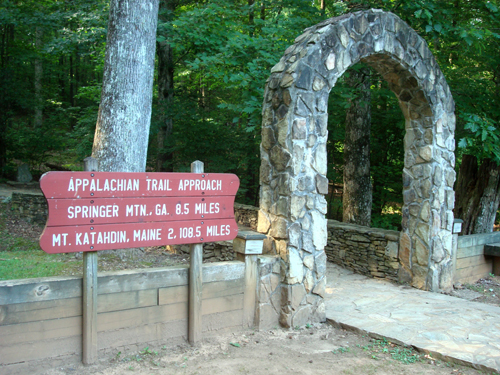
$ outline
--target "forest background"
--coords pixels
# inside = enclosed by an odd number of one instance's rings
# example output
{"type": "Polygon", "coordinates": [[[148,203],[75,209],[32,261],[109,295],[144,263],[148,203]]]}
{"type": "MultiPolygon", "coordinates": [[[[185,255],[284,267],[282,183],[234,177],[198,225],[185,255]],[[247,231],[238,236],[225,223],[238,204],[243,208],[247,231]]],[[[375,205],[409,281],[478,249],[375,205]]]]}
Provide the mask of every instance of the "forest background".
{"type": "MultiPolygon", "coordinates": [[[[272,66],[278,62],[285,50],[304,29],[328,18],[363,9],[377,8],[396,13],[427,41],[447,80],[456,103],[457,173],[464,155],[471,155],[481,163],[485,159],[500,164],[500,135],[498,127],[500,115],[500,1],[458,0],[429,1],[425,0],[330,1],[280,0],[274,1],[240,0],[161,0],[158,22],[154,92],[147,171],[188,171],[191,161],[203,160],[207,172],[235,173],[242,180],[237,201],[258,206],[261,114],[264,87],[272,66]]],[[[101,91],[109,7],[109,0],[38,0],[16,1],[3,0],[0,6],[0,164],[2,181],[15,179],[19,163],[28,163],[35,179],[48,170],[81,170],[83,159],[91,154],[101,91]]],[[[402,187],[401,175],[404,162],[404,119],[396,98],[382,77],[371,72],[371,177],[373,189],[372,226],[398,229],[401,223],[402,187]]],[[[329,116],[328,175],[333,191],[342,185],[346,111],[359,93],[346,82],[349,70],[330,93],[328,108],[329,116]]],[[[329,203],[328,218],[342,219],[342,199],[332,194],[328,198],[329,203]]]]}

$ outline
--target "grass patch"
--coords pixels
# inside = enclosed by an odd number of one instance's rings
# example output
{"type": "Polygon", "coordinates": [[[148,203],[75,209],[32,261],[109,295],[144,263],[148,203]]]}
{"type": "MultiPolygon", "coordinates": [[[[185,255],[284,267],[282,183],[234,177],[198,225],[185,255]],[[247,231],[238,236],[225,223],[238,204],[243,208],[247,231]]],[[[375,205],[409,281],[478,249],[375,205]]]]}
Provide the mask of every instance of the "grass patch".
{"type": "Polygon", "coordinates": [[[27,238],[11,233],[7,227],[6,222],[9,218],[7,204],[1,204],[0,215],[0,281],[5,280],[67,275],[77,272],[82,272],[82,261],[75,261],[74,254],[47,254],[41,249],[37,240],[31,238],[27,238]]]}
{"type": "Polygon", "coordinates": [[[6,251],[0,252],[0,280],[7,280],[29,278],[34,278],[63,275],[71,272],[65,259],[69,257],[65,254],[50,255],[40,250],[31,249],[29,250],[18,250],[6,251]]]}
{"type": "Polygon", "coordinates": [[[381,355],[390,355],[393,360],[407,365],[420,361],[422,361],[422,355],[418,353],[412,348],[406,347],[407,346],[401,347],[388,341],[384,338],[380,339],[373,339],[371,344],[362,347],[362,349],[370,354],[372,359],[379,360],[381,355]]]}

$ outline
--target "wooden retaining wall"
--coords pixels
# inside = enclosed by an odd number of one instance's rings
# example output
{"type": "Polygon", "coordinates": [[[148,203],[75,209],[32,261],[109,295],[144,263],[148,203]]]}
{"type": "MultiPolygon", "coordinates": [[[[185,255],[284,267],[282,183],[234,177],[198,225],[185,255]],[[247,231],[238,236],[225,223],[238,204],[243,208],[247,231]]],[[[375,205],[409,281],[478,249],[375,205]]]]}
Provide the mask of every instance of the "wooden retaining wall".
{"type": "MultiPolygon", "coordinates": [[[[0,374],[20,374],[33,373],[32,369],[51,368],[61,359],[77,362],[81,361],[82,343],[82,279],[77,277],[50,277],[52,278],[0,281],[0,374]]],[[[177,342],[184,342],[187,337],[188,305],[188,267],[181,266],[160,269],[108,272],[100,274],[98,280],[98,348],[101,353],[136,344],[171,344],[177,342]]],[[[245,288],[245,263],[235,261],[203,265],[203,282],[202,323],[204,332],[243,328],[245,288]]]]}
{"type": "Polygon", "coordinates": [[[500,232],[494,232],[492,233],[480,234],[461,236],[458,237],[458,246],[456,260],[455,282],[466,283],[473,283],[480,279],[489,275],[492,271],[493,267],[492,258],[484,255],[484,245],[492,243],[500,242],[500,232]]]}

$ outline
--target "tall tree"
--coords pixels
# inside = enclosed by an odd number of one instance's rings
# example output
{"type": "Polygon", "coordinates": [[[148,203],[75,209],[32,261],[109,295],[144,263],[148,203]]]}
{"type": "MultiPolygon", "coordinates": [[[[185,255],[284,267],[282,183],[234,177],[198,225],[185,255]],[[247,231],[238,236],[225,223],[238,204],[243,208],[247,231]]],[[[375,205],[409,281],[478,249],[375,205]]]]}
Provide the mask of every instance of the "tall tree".
{"type": "Polygon", "coordinates": [[[372,189],[370,175],[370,148],[371,114],[370,69],[365,66],[359,66],[350,70],[346,83],[355,93],[350,106],[347,111],[345,125],[344,166],[343,215],[343,221],[369,227],[371,223],[372,189]]]}
{"type": "Polygon", "coordinates": [[[479,167],[476,156],[470,155],[463,155],[456,186],[456,201],[455,212],[456,216],[463,220],[462,229],[462,235],[484,233],[488,233],[493,231],[497,211],[500,201],[500,166],[495,163],[490,159],[484,159],[479,167]]]}
{"type": "Polygon", "coordinates": [[[121,171],[136,172],[145,171],[151,114],[154,71],[154,62],[159,0],[111,0],[109,17],[103,85],[92,154],[99,162],[99,170],[104,171],[121,171]]]}
{"type": "MultiPolygon", "coordinates": [[[[167,161],[172,158],[172,153],[166,147],[166,140],[172,133],[173,125],[172,110],[174,91],[174,71],[173,50],[167,35],[157,42],[158,70],[158,77],[157,81],[158,87],[158,100],[159,122],[157,137],[157,150],[156,171],[172,171],[172,167],[171,163],[167,165],[167,161]]],[[[176,7],[176,0],[160,0],[159,22],[164,23],[171,22],[173,13],[176,7]]]]}

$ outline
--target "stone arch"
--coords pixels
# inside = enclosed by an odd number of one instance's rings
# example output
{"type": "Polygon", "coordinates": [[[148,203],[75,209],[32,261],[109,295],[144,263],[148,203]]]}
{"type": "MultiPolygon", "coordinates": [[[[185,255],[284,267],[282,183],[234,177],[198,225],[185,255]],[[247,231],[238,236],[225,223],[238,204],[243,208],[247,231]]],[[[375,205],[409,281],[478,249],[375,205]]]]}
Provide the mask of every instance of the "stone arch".
{"type": "Polygon", "coordinates": [[[326,258],[324,250],[327,239],[326,202],[324,195],[328,193],[327,168],[327,107],[328,97],[338,78],[351,66],[360,61],[370,65],[383,76],[397,97],[406,121],[405,156],[403,175],[403,218],[399,252],[400,264],[399,277],[416,287],[429,290],[447,289],[451,286],[452,258],[452,235],[454,196],[453,186],[455,178],[454,135],[455,126],[454,103],[447,83],[425,41],[396,15],[379,10],[368,10],[332,18],[305,30],[285,52],[279,63],[273,67],[266,85],[263,109],[261,156],[261,181],[259,221],[259,231],[268,235],[264,250],[280,254],[282,266],[282,284],[280,322],[285,326],[303,325],[308,322],[325,320],[324,301],[326,258]]]}

